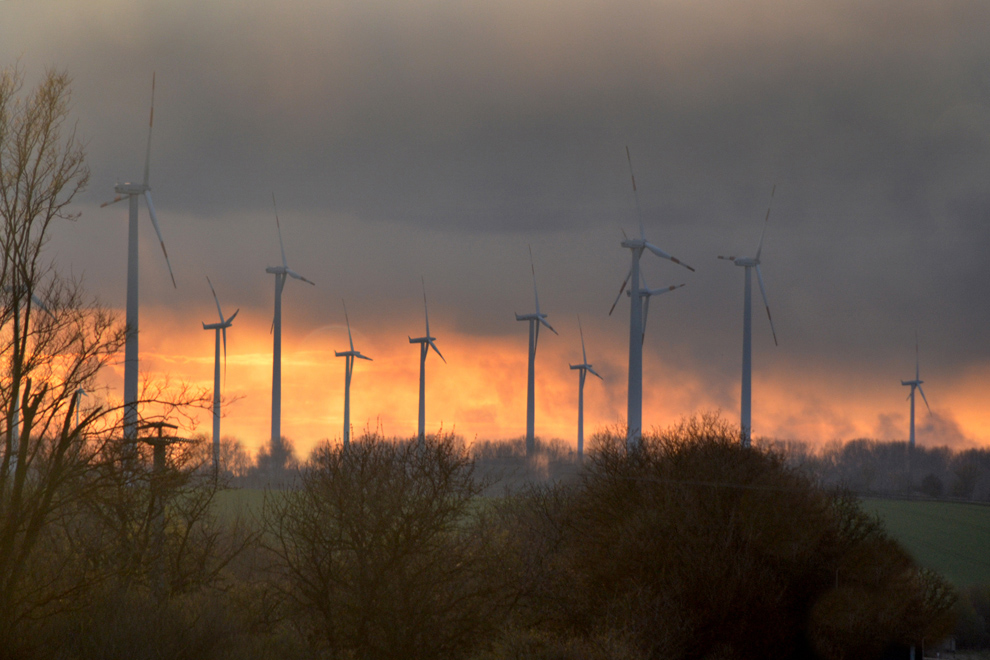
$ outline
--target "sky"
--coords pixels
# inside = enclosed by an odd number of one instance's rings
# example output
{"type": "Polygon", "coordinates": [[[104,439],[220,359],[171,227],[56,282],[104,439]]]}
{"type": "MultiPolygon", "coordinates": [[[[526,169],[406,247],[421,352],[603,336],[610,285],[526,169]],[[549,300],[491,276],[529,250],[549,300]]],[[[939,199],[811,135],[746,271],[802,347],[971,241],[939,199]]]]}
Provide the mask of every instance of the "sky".
{"type": "MultiPolygon", "coordinates": [[[[645,280],[652,286],[687,285],[652,302],[644,350],[644,427],[662,427],[707,410],[738,420],[741,359],[743,272],[715,256],[755,253],[772,189],[776,188],[761,261],[779,346],[754,291],[753,434],[818,443],[856,438],[906,439],[909,408],[901,381],[914,377],[916,331],[930,414],[919,401],[918,442],[959,447],[990,444],[990,347],[985,329],[990,321],[990,106],[990,4],[975,0],[873,0],[801,1],[631,0],[294,2],[154,0],[5,0],[0,3],[0,66],[19,64],[31,84],[51,65],[73,75],[73,117],[86,146],[92,182],[76,200],[81,219],[55,228],[48,250],[62,271],[84,279],[87,290],[122,313],[126,270],[126,205],[98,206],[113,197],[113,184],[141,177],[153,72],[157,77],[150,185],[177,282],[175,289],[141,204],[141,369],[149,375],[212,388],[214,336],[200,325],[217,320],[206,277],[211,277],[226,313],[241,309],[229,334],[223,432],[256,449],[270,434],[272,279],[263,269],[281,261],[271,198],[275,194],[289,266],[317,284],[288,281],[283,298],[283,432],[302,450],[341,437],[344,365],[332,352],[348,348],[342,301],[346,301],[356,347],[375,361],[358,363],[352,385],[352,424],[399,436],[415,434],[419,351],[406,337],[423,335],[422,281],[429,297],[431,330],[447,362],[427,360],[427,426],[473,439],[519,438],[525,431],[527,327],[513,316],[534,310],[529,248],[533,255],[541,309],[560,334],[541,333],[536,365],[537,436],[575,442],[579,314],[590,360],[605,380],[589,379],[585,391],[587,434],[624,421],[629,329],[627,299],[607,314],[630,264],[621,236],[638,231],[625,148],[630,147],[647,238],[697,270],[644,256],[645,280]]],[[[123,365],[105,375],[106,396],[120,396],[123,365]]],[[[208,414],[190,431],[210,432],[208,414]]]]}

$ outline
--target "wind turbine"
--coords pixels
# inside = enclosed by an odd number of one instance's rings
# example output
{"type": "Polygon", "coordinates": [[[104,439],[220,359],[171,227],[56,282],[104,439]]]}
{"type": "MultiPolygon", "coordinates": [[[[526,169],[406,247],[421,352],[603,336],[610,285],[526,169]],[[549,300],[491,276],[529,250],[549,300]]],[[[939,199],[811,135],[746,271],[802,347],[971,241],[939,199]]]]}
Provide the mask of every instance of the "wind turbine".
{"type": "MultiPolygon", "coordinates": [[[[650,301],[653,295],[660,295],[685,286],[685,284],[674,285],[657,289],[650,289],[646,283],[644,277],[640,276],[643,281],[643,287],[640,291],[640,295],[643,299],[642,328],[642,341],[645,342],[645,333],[650,301]]],[[[610,316],[621,296],[621,289],[620,293],[610,310],[609,314],[610,316]]],[[[627,291],[627,296],[631,297],[631,291],[627,291]]]]}
{"type": "Polygon", "coordinates": [[[139,308],[138,291],[139,279],[138,256],[138,216],[139,198],[144,197],[152,224],[160,242],[173,285],[177,288],[152,201],[150,182],[150,153],[154,111],[155,77],[153,73],[151,106],[143,183],[126,182],[115,186],[116,198],[101,205],[101,209],[124,199],[129,200],[128,251],[126,304],[125,372],[124,377],[124,436],[126,441],[137,442],[138,357],[139,349],[139,308]]]}
{"type": "Polygon", "coordinates": [[[420,343],[420,368],[418,422],[418,442],[421,447],[425,442],[425,360],[431,347],[445,364],[447,362],[434,343],[435,338],[430,335],[428,311],[425,288],[425,280],[423,280],[423,289],[425,320],[425,336],[417,338],[409,338],[409,343],[420,343]]]}
{"type": "Polygon", "coordinates": [[[350,351],[339,352],[335,351],[335,357],[346,357],[345,378],[344,420],[343,425],[343,443],[345,447],[349,444],[350,430],[350,386],[352,378],[354,361],[357,358],[371,361],[372,358],[362,355],[359,351],[355,350],[345,304],[344,303],[345,318],[347,325],[350,348],[350,351]]]}
{"type": "Polygon", "coordinates": [[[280,427],[281,405],[281,297],[287,275],[315,286],[315,283],[292,270],[288,266],[280,230],[280,226],[274,192],[272,196],[282,259],[282,266],[266,267],[266,273],[275,275],[275,291],[274,316],[272,330],[274,336],[273,343],[272,413],[271,418],[271,437],[273,442],[277,442],[281,439],[280,427]]]}
{"type": "Polygon", "coordinates": [[[226,371],[226,329],[231,326],[234,319],[238,315],[239,309],[234,312],[229,318],[224,318],[219,301],[211,282],[207,276],[208,283],[216,303],[220,322],[209,324],[203,323],[203,330],[215,330],[215,358],[214,381],[213,412],[213,463],[214,475],[218,475],[220,460],[220,343],[222,334],[224,355],[224,371],[226,371]]]}
{"type": "Polygon", "coordinates": [[[516,321],[529,321],[528,382],[527,401],[526,453],[528,457],[533,455],[535,448],[535,438],[534,434],[535,416],[535,360],[540,324],[544,325],[556,335],[557,331],[546,320],[547,314],[540,312],[532,252],[530,246],[531,268],[533,276],[535,307],[535,313],[520,315],[515,313],[516,321]]]}
{"type": "Polygon", "coordinates": [[[766,309],[775,345],[777,341],[768,304],[764,283],[760,269],[760,259],[775,190],[774,184],[765,219],[763,230],[755,257],[718,256],[719,259],[731,261],[737,266],[745,268],[744,303],[743,352],[742,363],[741,408],[740,437],[742,446],[749,447],[751,442],[751,358],[752,349],[751,272],[755,268],[760,289],[766,309]]]}
{"type": "Polygon", "coordinates": [[[588,363],[580,318],[578,316],[579,326],[579,330],[581,338],[583,363],[576,365],[569,365],[571,370],[579,370],[578,430],[577,447],[578,460],[583,459],[584,437],[583,402],[583,391],[588,371],[603,381],[603,378],[593,369],[592,365],[588,363]]]}
{"type": "Polygon", "coordinates": [[[920,378],[920,368],[919,353],[917,335],[916,336],[916,372],[914,380],[902,381],[902,385],[911,387],[910,393],[908,397],[910,400],[910,424],[909,449],[913,450],[915,446],[915,390],[919,391],[931,415],[931,410],[921,386],[923,382],[920,378]]]}
{"type": "Polygon", "coordinates": [[[640,233],[640,238],[622,240],[621,246],[630,249],[632,257],[631,268],[620,288],[619,297],[625,289],[627,283],[631,283],[630,294],[631,307],[630,324],[627,419],[628,426],[627,437],[627,452],[637,451],[640,445],[642,429],[642,372],[643,316],[642,312],[643,298],[640,286],[640,259],[645,249],[658,256],[693,271],[695,269],[663,251],[646,240],[641,211],[628,147],[626,147],[627,156],[636,206],[640,233]]]}

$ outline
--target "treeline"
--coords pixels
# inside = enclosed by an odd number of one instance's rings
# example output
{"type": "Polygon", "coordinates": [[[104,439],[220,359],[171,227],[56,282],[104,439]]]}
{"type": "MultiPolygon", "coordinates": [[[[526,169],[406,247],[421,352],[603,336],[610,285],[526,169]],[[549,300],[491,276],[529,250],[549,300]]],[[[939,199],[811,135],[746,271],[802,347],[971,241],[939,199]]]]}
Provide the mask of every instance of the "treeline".
{"type": "Polygon", "coordinates": [[[818,479],[822,485],[847,489],[858,494],[873,495],[922,496],[934,498],[951,498],[979,501],[990,501],[990,449],[978,448],[955,450],[948,447],[909,447],[908,443],[865,439],[858,439],[850,441],[829,443],[819,447],[799,442],[763,441],[762,446],[783,452],[790,464],[799,468],[818,479]]]}

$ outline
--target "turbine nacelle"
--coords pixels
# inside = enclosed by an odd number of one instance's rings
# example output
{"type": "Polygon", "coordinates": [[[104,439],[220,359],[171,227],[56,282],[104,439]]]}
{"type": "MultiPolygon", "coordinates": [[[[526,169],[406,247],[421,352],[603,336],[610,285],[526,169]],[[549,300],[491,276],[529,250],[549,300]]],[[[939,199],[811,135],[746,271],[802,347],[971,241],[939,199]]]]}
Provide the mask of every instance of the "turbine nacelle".
{"type": "Polygon", "coordinates": [[[366,360],[373,361],[372,358],[363,355],[358,351],[347,351],[341,352],[335,351],[335,357],[354,357],[366,360]]]}
{"type": "Polygon", "coordinates": [[[544,313],[535,313],[520,315],[516,312],[515,316],[517,321],[524,321],[535,320],[545,326],[556,335],[560,335],[559,334],[546,319],[548,315],[544,313]]]}
{"type": "Polygon", "coordinates": [[[604,381],[603,377],[594,370],[591,364],[584,363],[586,364],[573,365],[569,365],[570,369],[575,370],[585,370],[591,373],[604,381]]]}
{"type": "Polygon", "coordinates": [[[732,261],[734,265],[742,267],[755,267],[759,266],[761,262],[758,258],[736,257],[720,257],[718,258],[732,261]]]}
{"type": "Polygon", "coordinates": [[[127,182],[123,183],[115,184],[114,191],[121,196],[103,205],[104,206],[114,203],[123,199],[123,196],[140,195],[152,189],[148,183],[136,183],[127,182]]]}
{"type": "MultiPolygon", "coordinates": [[[[232,326],[233,316],[231,318],[224,322],[213,323],[211,324],[202,323],[204,330],[211,330],[224,329],[228,328],[232,326]]],[[[234,315],[236,317],[236,311],[234,315]]]]}

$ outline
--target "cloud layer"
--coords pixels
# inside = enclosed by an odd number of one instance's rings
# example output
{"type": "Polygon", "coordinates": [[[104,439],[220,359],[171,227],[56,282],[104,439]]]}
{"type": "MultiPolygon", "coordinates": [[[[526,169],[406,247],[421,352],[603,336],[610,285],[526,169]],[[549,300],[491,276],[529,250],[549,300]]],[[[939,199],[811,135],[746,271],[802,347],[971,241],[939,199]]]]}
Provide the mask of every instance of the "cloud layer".
{"type": "MultiPolygon", "coordinates": [[[[934,408],[968,440],[990,441],[969,403],[987,371],[990,280],[985,252],[990,238],[990,51],[985,35],[990,13],[986,3],[876,0],[827,4],[766,0],[735,6],[716,2],[416,2],[172,2],[16,0],[0,4],[0,57],[36,77],[47,64],[72,72],[79,129],[87,138],[93,185],[80,200],[84,218],[55,237],[52,252],[112,305],[123,300],[124,209],[98,209],[116,182],[141,172],[152,70],[158,80],[152,170],[155,200],[180,287],[167,286],[153,240],[142,242],[142,303],[188,330],[190,346],[200,321],[212,318],[204,275],[211,275],[225,301],[265,325],[273,294],[263,268],[279,260],[270,197],[276,192],[290,264],[320,285],[313,291],[289,291],[285,311],[298,337],[339,323],[340,299],[378,335],[417,328],[420,275],[426,277],[436,320],[467,345],[501,346],[522,332],[511,316],[531,306],[527,244],[533,246],[542,307],[567,328],[580,312],[621,366],[624,319],[604,316],[628,266],[618,241],[638,223],[623,148],[631,146],[646,231],[652,240],[699,270],[694,275],[665,262],[645,265],[650,285],[689,284],[657,304],[650,331],[657,357],[673,367],[689,395],[677,396],[678,405],[734,407],[739,367],[742,274],[714,255],[755,251],[772,185],[778,185],[764,252],[764,272],[781,346],[774,350],[764,318],[756,314],[755,377],[782,397],[770,426],[783,435],[887,433],[879,416],[903,414],[898,380],[912,375],[914,331],[921,335],[923,376],[934,408]],[[847,411],[828,403],[863,384],[890,390],[891,401],[847,411]]],[[[624,376],[609,397],[622,403],[624,376]]],[[[162,355],[149,335],[142,348],[162,355]]]]}

